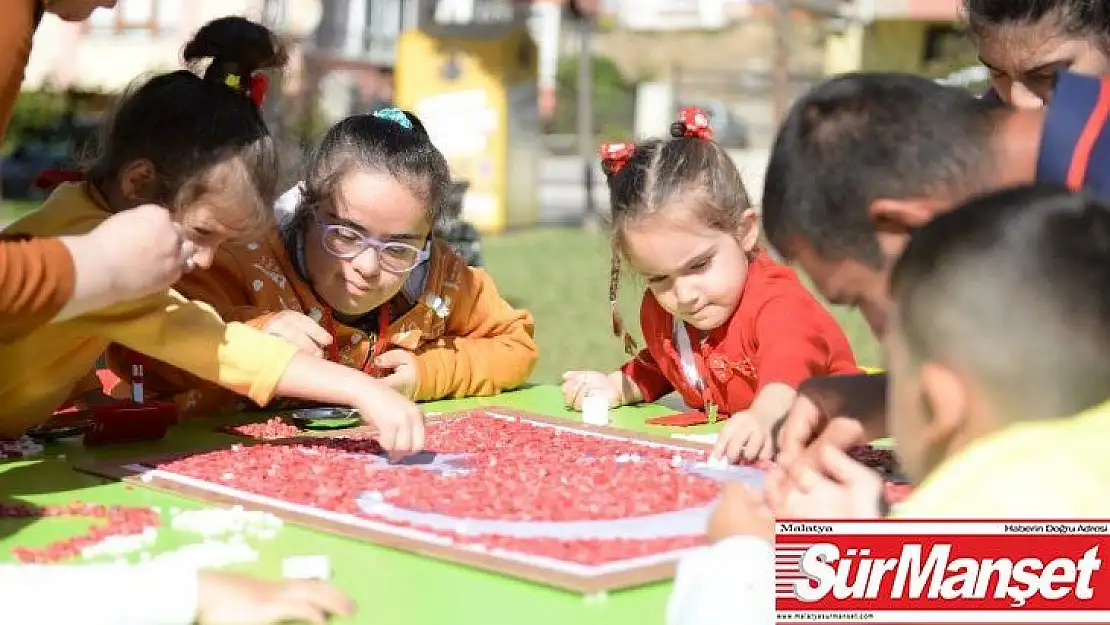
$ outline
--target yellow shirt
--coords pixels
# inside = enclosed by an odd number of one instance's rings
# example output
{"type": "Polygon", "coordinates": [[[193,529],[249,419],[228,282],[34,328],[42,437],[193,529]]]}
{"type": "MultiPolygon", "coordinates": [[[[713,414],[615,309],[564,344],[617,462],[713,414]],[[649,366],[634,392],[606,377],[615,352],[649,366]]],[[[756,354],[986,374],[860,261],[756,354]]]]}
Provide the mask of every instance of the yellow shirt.
{"type": "Polygon", "coordinates": [[[1110,518],[1110,501],[1101,495],[1110,492],[1110,455],[1106,449],[1110,436],[1110,402],[1070,418],[1017,424],[976,442],[938,467],[896,511],[897,518],[1110,518]]]}
{"type": "MultiPolygon", "coordinates": [[[[186,299],[172,290],[143,299],[114,306],[58,324],[44,326],[19,340],[0,345],[0,436],[14,436],[48,419],[68,397],[76,382],[87,375],[110,343],[118,343],[247,396],[259,404],[266,404],[274,393],[277,382],[296,352],[296,346],[239,323],[225,324],[209,306],[186,299]]],[[[4,232],[48,236],[86,233],[110,216],[90,195],[83,184],[63,184],[47,199],[42,208],[9,226],[4,232]]]]}

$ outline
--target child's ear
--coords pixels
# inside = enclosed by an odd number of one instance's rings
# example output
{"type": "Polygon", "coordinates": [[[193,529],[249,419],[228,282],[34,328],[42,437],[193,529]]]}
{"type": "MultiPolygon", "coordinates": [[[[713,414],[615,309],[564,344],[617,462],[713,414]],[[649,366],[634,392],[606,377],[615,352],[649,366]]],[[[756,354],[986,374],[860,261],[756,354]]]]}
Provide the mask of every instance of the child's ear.
{"type": "Polygon", "coordinates": [[[147,159],[137,159],[126,164],[121,170],[119,177],[119,182],[121,195],[129,205],[134,206],[157,201],[158,183],[157,173],[152,162],[147,159]]]}
{"type": "Polygon", "coordinates": [[[928,407],[931,419],[922,433],[928,446],[935,449],[948,450],[950,444],[964,427],[967,419],[971,400],[967,386],[959,374],[949,367],[938,363],[925,363],[920,369],[920,382],[923,399],[928,407]]]}
{"type": "Polygon", "coordinates": [[[743,250],[747,253],[753,252],[756,248],[759,241],[760,227],[760,220],[759,215],[755,209],[746,209],[742,215],[738,235],[743,250]]]}

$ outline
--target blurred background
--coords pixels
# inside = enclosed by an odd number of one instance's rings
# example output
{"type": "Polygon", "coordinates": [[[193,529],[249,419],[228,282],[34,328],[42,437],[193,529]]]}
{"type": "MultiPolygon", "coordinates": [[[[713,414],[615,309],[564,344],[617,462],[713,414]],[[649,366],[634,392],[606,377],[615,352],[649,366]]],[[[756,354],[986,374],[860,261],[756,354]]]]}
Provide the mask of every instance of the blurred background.
{"type": "MultiPolygon", "coordinates": [[[[74,166],[95,147],[96,132],[114,97],[143,74],[179,67],[181,47],[202,23],[222,15],[244,15],[264,22],[289,41],[295,54],[285,73],[273,77],[264,112],[286,152],[287,183],[294,183],[304,154],[338,118],[396,105],[417,112],[450,162],[457,182],[452,212],[440,230],[470,261],[490,271],[506,298],[535,314],[541,355],[534,382],[554,382],[565,369],[612,369],[624,360],[620,342],[609,334],[608,269],[610,246],[603,226],[608,196],[594,154],[600,141],[662,135],[681,106],[696,105],[710,113],[718,136],[737,162],[754,202],[761,196],[763,172],[776,125],[795,97],[826,75],[855,70],[906,70],[979,91],[987,78],[960,23],[957,0],[120,0],[115,11],[100,10],[85,24],[66,24],[48,15],[39,29],[22,94],[0,158],[0,226],[36,206],[43,194],[33,183],[43,169],[74,166]]],[[[834,310],[854,344],[860,364],[879,365],[879,351],[859,317],[851,311],[834,310]]],[[[636,319],[642,284],[625,279],[621,304],[629,321],[636,319]]]]}

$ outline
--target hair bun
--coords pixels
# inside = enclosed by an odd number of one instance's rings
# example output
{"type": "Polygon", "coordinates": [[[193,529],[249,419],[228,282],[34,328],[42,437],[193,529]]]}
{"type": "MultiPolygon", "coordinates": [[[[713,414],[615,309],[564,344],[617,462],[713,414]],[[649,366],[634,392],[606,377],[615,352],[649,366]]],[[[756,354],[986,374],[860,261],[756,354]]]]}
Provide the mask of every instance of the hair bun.
{"type": "Polygon", "coordinates": [[[283,67],[288,59],[287,51],[272,31],[260,24],[242,17],[230,16],[214,20],[201,27],[185,47],[183,53],[186,63],[193,64],[203,59],[213,59],[204,77],[221,79],[229,73],[245,77],[258,70],[283,67]]]}
{"type": "Polygon", "coordinates": [[[680,121],[676,121],[671,124],[669,130],[670,137],[674,139],[680,139],[686,137],[686,129],[684,124],[680,121]]]}
{"type": "Polygon", "coordinates": [[[409,110],[403,110],[404,113],[412,125],[412,131],[423,137],[429,137],[429,133],[419,117],[409,110]]]}

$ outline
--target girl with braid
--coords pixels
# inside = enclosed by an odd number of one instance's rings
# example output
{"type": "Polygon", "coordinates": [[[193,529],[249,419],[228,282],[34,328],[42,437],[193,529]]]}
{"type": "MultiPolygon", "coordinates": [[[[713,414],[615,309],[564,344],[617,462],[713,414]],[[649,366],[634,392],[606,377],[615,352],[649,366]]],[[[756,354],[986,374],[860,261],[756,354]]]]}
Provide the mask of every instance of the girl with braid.
{"type": "Polygon", "coordinates": [[[688,107],[671,129],[671,139],[602,146],[601,155],[610,190],[613,225],[613,253],[610,290],[615,335],[622,338],[632,359],[614,373],[575,371],[564,373],[563,392],[567,403],[578,410],[587,391],[604,394],[612,407],[654,400],[676,390],[688,406],[728,419],[714,451],[714,458],[727,457],[730,461],[768,459],[774,454],[772,428],[791,406],[800,382],[814,375],[858,372],[848,341],[828,311],[810,294],[791,269],[778,265],[758,246],[759,218],[749,201],[738,170],[727,152],[713,140],[706,114],[688,107]],[[635,340],[625,330],[616,305],[622,259],[648,282],[639,314],[646,347],[637,353],[635,340]]]}

